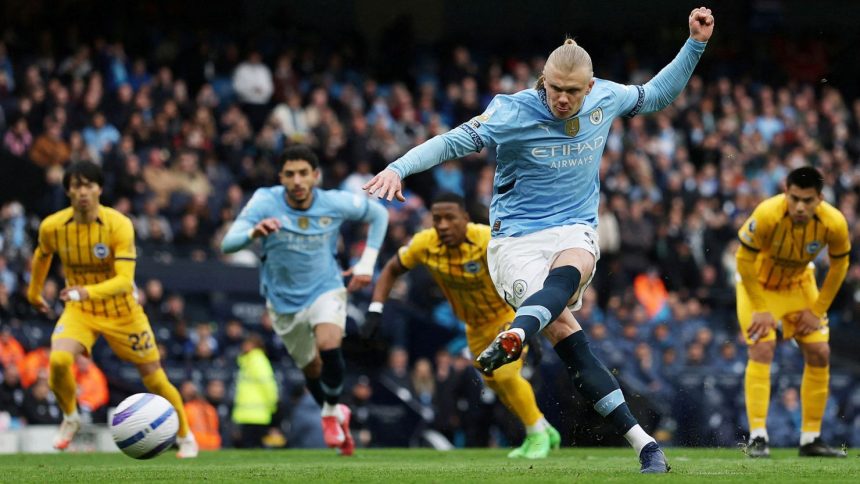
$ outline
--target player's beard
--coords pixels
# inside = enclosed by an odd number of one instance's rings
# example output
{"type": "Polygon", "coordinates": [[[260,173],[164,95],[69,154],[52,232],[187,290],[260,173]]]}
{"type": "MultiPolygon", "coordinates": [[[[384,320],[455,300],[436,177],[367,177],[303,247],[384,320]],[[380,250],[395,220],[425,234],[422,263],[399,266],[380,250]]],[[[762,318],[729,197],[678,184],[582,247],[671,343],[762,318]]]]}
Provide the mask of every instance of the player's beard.
{"type": "Polygon", "coordinates": [[[288,196],[291,201],[297,204],[302,204],[308,201],[311,193],[311,190],[307,188],[303,188],[302,190],[294,190],[288,191],[288,196]]]}

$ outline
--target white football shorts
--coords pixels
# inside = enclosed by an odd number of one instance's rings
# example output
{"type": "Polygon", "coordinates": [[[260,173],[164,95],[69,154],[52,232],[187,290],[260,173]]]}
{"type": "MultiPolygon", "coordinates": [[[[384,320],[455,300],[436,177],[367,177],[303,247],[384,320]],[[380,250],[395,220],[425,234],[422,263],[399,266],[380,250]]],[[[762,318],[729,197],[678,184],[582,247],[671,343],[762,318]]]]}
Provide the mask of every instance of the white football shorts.
{"type": "Polygon", "coordinates": [[[517,309],[530,296],[542,288],[549,271],[559,254],[566,249],[579,248],[586,250],[596,257],[594,267],[587,281],[572,297],[568,306],[574,312],[582,307],[582,295],[593,278],[600,255],[597,232],[590,226],[579,224],[550,228],[519,237],[493,238],[488,244],[488,262],[490,274],[498,293],[510,305],[517,309]]]}
{"type": "Polygon", "coordinates": [[[345,288],[339,288],[324,293],[317,297],[311,305],[296,313],[290,314],[277,314],[268,303],[267,309],[271,318],[274,331],[280,336],[293,360],[299,368],[303,368],[313,361],[317,353],[314,331],[314,326],[321,323],[328,323],[335,324],[345,331],[347,307],[347,292],[345,288]]]}

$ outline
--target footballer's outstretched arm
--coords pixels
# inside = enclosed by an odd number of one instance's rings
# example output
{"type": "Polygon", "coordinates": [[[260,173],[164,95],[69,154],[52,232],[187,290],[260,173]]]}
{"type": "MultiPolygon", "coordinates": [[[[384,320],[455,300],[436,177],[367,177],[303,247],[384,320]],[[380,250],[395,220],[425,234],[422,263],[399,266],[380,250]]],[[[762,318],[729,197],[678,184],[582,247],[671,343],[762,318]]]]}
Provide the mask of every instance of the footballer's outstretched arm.
{"type": "Polygon", "coordinates": [[[678,55],[654,77],[641,87],[642,104],[640,109],[631,114],[653,112],[661,110],[673,102],[682,91],[686,85],[707,44],[688,38],[678,55]]]}
{"type": "Polygon", "coordinates": [[[424,171],[445,161],[467,155],[475,151],[475,143],[469,134],[464,130],[456,128],[444,134],[435,136],[429,140],[411,149],[402,157],[391,164],[362,187],[370,195],[375,195],[380,199],[384,198],[390,201],[395,197],[401,201],[405,201],[401,189],[401,183],[402,179],[412,174],[424,171]]]}
{"type": "Polygon", "coordinates": [[[454,128],[448,132],[434,137],[410,150],[402,157],[389,165],[388,169],[394,171],[401,179],[415,173],[421,172],[450,159],[459,158],[475,152],[475,143],[466,131],[458,128],[454,128]]]}

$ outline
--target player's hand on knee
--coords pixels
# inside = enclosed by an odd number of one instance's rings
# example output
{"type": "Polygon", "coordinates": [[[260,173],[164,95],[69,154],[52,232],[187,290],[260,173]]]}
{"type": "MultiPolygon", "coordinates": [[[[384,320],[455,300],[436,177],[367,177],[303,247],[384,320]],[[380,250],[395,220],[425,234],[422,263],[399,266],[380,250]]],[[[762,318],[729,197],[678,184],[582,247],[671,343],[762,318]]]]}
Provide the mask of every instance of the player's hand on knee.
{"type": "Polygon", "coordinates": [[[60,295],[60,299],[65,302],[73,301],[74,302],[81,301],[85,301],[89,299],[89,295],[87,289],[82,286],[72,286],[62,289],[60,295]]]}
{"type": "Polygon", "coordinates": [[[255,225],[252,231],[251,238],[265,237],[275,232],[280,229],[281,225],[277,218],[271,217],[273,218],[268,218],[261,221],[255,225]]]}
{"type": "Polygon", "coordinates": [[[806,309],[795,313],[795,334],[799,336],[805,336],[810,334],[819,329],[821,325],[821,321],[810,309],[806,309]]]}
{"type": "Polygon", "coordinates": [[[401,179],[399,175],[390,169],[385,169],[374,177],[366,184],[362,188],[367,191],[369,196],[375,196],[380,199],[385,199],[389,201],[396,197],[401,202],[405,201],[402,191],[401,179]]]}
{"type": "Polygon", "coordinates": [[[770,312],[757,312],[752,314],[752,322],[748,331],[749,338],[755,341],[763,337],[776,327],[776,322],[773,316],[770,312]]]}
{"type": "Polygon", "coordinates": [[[693,9],[689,17],[690,37],[699,42],[707,42],[712,35],[715,21],[711,9],[704,7],[693,9]]]}

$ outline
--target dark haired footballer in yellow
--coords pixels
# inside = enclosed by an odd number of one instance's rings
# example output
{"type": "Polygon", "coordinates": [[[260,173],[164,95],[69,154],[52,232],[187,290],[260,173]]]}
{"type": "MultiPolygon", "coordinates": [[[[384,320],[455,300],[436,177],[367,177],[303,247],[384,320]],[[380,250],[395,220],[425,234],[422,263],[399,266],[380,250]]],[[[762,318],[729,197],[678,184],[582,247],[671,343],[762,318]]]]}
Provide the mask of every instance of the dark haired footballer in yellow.
{"type": "MultiPolygon", "coordinates": [[[[409,244],[400,248],[398,253],[387,262],[376,284],[366,323],[369,327],[362,332],[372,331],[379,322],[384,302],[388,297],[396,278],[420,264],[426,266],[451,305],[456,316],[466,323],[466,335],[469,348],[474,356],[492,342],[499,332],[507,328],[516,313],[498,294],[490,277],[487,264],[487,245],[490,239],[490,226],[470,223],[463,198],[454,194],[440,194],[431,205],[434,228],[416,233],[409,244]]],[[[545,419],[537,406],[532,386],[520,374],[523,358],[511,364],[497,369],[490,376],[482,373],[485,382],[499,396],[501,401],[520,419],[526,428],[527,436],[523,444],[509,453],[511,458],[546,458],[551,448],[560,446],[560,435],[545,419]]]]}
{"type": "Polygon", "coordinates": [[[846,219],[836,208],[824,201],[822,196],[823,176],[813,167],[801,167],[788,174],[784,193],[761,202],[739,231],[740,248],[737,253],[737,313],[741,329],[749,347],[749,357],[745,378],[745,397],[750,429],[750,441],[747,453],[750,457],[769,457],[766,420],[770,397],[770,366],[775,352],[777,321],[781,321],[784,339],[794,338],[801,348],[805,362],[801,388],[802,419],[799,456],[845,457],[845,453],[827,446],[819,436],[829,390],[829,331],[826,313],[845,277],[849,263],[850,243],[846,219]],[[816,282],[813,262],[825,248],[830,260],[830,268],[819,292],[816,282]]]}
{"type": "Polygon", "coordinates": [[[135,297],[134,275],[136,254],[132,222],[117,210],[100,205],[99,198],[102,192],[103,175],[100,167],[90,162],[80,162],[70,166],[64,175],[63,184],[72,205],[45,218],[40,225],[38,246],[34,252],[31,279],[27,295],[29,302],[39,310],[46,311],[47,307],[41,293],[54,254],[60,257],[66,279],[66,287],[60,292],[65,307],[55,327],[51,340],[49,384],[65,417],[54,441],[54,448],[65,450],[81,426],[76,404],[76,383],[71,370],[76,355],[89,352],[99,335],[103,335],[114,352],[122,359],[136,365],[148,390],[165,398],[172,404],[179,418],[178,458],[197,457],[198,448],[193,435],[189,430],[180,394],[169,381],[160,363],[160,357],[149,321],[135,297]]]}

